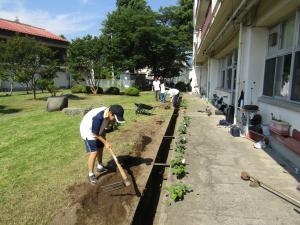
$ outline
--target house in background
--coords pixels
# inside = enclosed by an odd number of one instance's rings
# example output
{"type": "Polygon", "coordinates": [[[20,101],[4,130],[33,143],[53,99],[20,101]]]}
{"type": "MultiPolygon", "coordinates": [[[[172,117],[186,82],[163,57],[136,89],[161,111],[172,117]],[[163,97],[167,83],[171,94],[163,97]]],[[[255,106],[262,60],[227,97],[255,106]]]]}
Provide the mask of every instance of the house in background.
{"type": "MultiPolygon", "coordinates": [[[[67,49],[70,43],[65,39],[50,32],[44,29],[21,23],[18,21],[13,21],[2,19],[0,17],[0,40],[6,40],[16,35],[32,37],[39,41],[43,42],[57,53],[57,57],[60,62],[64,63],[67,52],[67,49]]],[[[58,72],[57,77],[55,81],[56,86],[61,87],[71,87],[71,82],[70,75],[64,72],[58,72]]],[[[3,90],[11,88],[9,82],[2,81],[2,83],[0,79],[0,90],[3,90]]],[[[16,83],[14,89],[24,89],[24,87],[20,84],[16,83]]]]}
{"type": "MultiPolygon", "coordinates": [[[[193,70],[202,94],[212,99],[214,94],[225,96],[224,101],[234,107],[235,119],[237,119],[239,108],[238,101],[243,91],[244,95],[244,105],[254,104],[259,106],[259,113],[262,117],[263,123],[267,124],[271,123],[271,114],[291,125],[290,134],[294,131],[300,130],[300,21],[299,0],[234,0],[230,1],[212,0],[195,0],[194,7],[194,25],[193,70]]],[[[300,152],[299,139],[294,135],[297,140],[293,145],[292,149],[297,155],[300,166],[300,152]]],[[[280,144],[284,147],[286,143],[279,140],[280,144]]],[[[274,138],[273,146],[277,143],[278,139],[274,138]]]]}

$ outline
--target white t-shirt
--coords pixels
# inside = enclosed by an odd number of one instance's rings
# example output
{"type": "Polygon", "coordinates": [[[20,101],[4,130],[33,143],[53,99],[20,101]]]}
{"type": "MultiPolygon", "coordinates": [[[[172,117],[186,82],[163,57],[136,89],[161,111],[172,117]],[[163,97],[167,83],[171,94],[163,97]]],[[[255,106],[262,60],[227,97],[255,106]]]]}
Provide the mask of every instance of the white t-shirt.
{"type": "Polygon", "coordinates": [[[159,91],[160,89],[160,81],[159,80],[155,80],[153,81],[154,91],[159,91]]]}
{"type": "Polygon", "coordinates": [[[160,92],[163,94],[166,92],[165,88],[165,84],[163,83],[162,82],[160,86],[161,90],[160,92]]]}
{"type": "Polygon", "coordinates": [[[172,97],[178,94],[179,94],[179,90],[178,90],[174,88],[173,88],[169,90],[168,93],[170,97],[172,97]]]}
{"type": "Polygon", "coordinates": [[[95,134],[92,131],[93,124],[94,122],[94,127],[98,125],[98,127],[97,131],[98,135],[102,135],[102,134],[107,126],[109,121],[104,118],[104,111],[108,108],[106,107],[99,107],[101,108],[96,108],[89,111],[83,118],[80,125],[80,133],[83,140],[96,140],[95,134]],[[93,120],[94,116],[95,118],[97,115],[97,120],[93,120]]]}

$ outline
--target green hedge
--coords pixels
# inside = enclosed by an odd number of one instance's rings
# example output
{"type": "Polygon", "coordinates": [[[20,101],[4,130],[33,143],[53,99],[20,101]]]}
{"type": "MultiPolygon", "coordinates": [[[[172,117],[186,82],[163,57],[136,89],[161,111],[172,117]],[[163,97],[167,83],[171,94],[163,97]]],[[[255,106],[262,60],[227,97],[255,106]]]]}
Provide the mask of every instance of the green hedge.
{"type": "Polygon", "coordinates": [[[120,89],[116,87],[110,87],[106,90],[105,90],[104,94],[105,92],[105,94],[118,95],[120,94],[120,89]]]}
{"type": "Polygon", "coordinates": [[[129,96],[139,96],[140,91],[138,91],[140,90],[134,87],[131,87],[125,90],[125,94],[129,96]]]}
{"type": "MultiPolygon", "coordinates": [[[[71,88],[71,92],[74,93],[82,93],[91,94],[92,92],[90,87],[89,86],[77,85],[78,86],[74,86],[71,88]]],[[[103,93],[103,89],[100,87],[98,87],[97,94],[101,94],[103,93]]]]}

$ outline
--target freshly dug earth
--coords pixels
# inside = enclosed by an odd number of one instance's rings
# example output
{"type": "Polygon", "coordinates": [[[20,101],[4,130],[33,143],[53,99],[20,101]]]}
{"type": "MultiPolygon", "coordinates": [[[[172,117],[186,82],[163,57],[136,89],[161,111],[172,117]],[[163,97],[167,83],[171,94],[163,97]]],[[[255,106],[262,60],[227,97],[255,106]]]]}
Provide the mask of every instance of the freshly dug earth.
{"type": "Polygon", "coordinates": [[[101,225],[126,224],[130,224],[139,201],[140,197],[144,190],[146,183],[151,171],[153,162],[155,158],[161,142],[167,127],[167,123],[163,120],[157,117],[153,117],[150,121],[133,126],[133,128],[122,131],[126,136],[117,141],[121,142],[130,136],[133,142],[133,146],[130,155],[117,156],[119,161],[125,170],[130,181],[131,185],[112,192],[103,192],[101,186],[121,181],[122,179],[118,171],[116,173],[116,166],[112,159],[107,165],[110,169],[109,173],[99,175],[99,185],[92,185],[87,182],[73,186],[68,189],[72,203],[70,206],[62,210],[56,214],[49,225],[81,225],[96,224],[101,225]]]}

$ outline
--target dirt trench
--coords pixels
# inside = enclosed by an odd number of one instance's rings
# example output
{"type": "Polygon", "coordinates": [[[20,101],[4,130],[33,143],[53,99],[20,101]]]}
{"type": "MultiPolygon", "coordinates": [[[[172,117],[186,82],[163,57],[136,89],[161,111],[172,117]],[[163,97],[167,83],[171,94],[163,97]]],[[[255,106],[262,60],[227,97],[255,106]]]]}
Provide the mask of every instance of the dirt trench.
{"type": "Polygon", "coordinates": [[[137,124],[131,128],[123,131],[127,137],[131,137],[133,142],[133,148],[130,155],[117,156],[119,161],[125,170],[130,181],[131,185],[122,189],[106,193],[102,191],[101,186],[116,182],[121,181],[121,175],[117,172],[115,163],[112,160],[108,162],[109,172],[99,176],[99,185],[92,185],[86,182],[69,187],[68,190],[72,203],[69,207],[63,209],[55,215],[49,224],[52,225],[80,225],[97,224],[101,225],[124,224],[130,224],[141,196],[144,190],[148,178],[161,141],[162,136],[165,131],[165,121],[156,117],[142,124],[137,124]]]}

